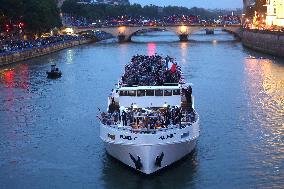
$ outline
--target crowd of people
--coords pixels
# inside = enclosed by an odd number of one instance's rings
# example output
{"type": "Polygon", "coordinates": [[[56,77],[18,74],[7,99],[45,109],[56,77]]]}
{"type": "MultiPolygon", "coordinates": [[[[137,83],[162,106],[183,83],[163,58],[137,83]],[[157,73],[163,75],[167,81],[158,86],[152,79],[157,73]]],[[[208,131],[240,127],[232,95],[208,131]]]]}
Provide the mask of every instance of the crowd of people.
{"type": "Polygon", "coordinates": [[[121,79],[123,85],[131,86],[135,85],[140,86],[161,86],[170,83],[179,83],[181,79],[181,69],[177,64],[174,59],[168,56],[164,58],[161,56],[156,54],[151,56],[141,55],[136,55],[131,58],[131,63],[125,66],[125,72],[121,79]]]}
{"type": "Polygon", "coordinates": [[[226,15],[222,16],[222,22],[223,20],[222,24],[228,24],[226,25],[235,24],[240,24],[241,22],[241,17],[237,15],[226,15]]]}
{"type": "Polygon", "coordinates": [[[8,39],[2,39],[0,42],[0,56],[3,55],[16,52],[34,48],[45,47],[51,45],[58,44],[56,43],[64,42],[72,40],[79,40],[85,37],[81,36],[63,35],[54,35],[56,36],[44,37],[38,38],[34,40],[24,40],[18,39],[14,40],[8,39]]]}
{"type": "Polygon", "coordinates": [[[228,24],[226,25],[235,24],[240,24],[242,19],[238,16],[226,15],[221,16],[217,19],[203,19],[199,16],[193,15],[177,15],[165,16],[162,18],[153,18],[137,17],[127,16],[123,15],[125,16],[110,17],[104,20],[98,20],[91,22],[84,18],[80,17],[77,18],[69,16],[65,16],[64,19],[64,24],[68,26],[85,27],[95,26],[96,27],[106,27],[124,25],[147,26],[159,26],[175,24],[193,24],[191,25],[198,24],[228,24]]]}
{"type": "Polygon", "coordinates": [[[175,125],[182,126],[183,122],[187,124],[194,121],[195,115],[193,111],[189,112],[190,111],[182,111],[182,109],[178,107],[168,107],[167,108],[153,109],[135,109],[131,107],[126,110],[110,112],[106,113],[105,112],[101,113],[101,117],[100,118],[102,123],[106,125],[117,125],[122,124],[122,126],[129,126],[133,129],[144,129],[151,130],[155,129],[168,128],[169,125],[175,125]]]}

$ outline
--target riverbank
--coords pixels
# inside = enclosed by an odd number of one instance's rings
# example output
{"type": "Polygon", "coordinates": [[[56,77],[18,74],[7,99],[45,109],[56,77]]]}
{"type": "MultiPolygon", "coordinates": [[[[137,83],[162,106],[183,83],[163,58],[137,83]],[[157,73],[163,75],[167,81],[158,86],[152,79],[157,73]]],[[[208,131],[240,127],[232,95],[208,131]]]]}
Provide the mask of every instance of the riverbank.
{"type": "Polygon", "coordinates": [[[267,31],[255,30],[243,30],[242,35],[242,42],[245,47],[264,53],[270,54],[275,56],[284,57],[284,33],[282,32],[267,31]]]}
{"type": "Polygon", "coordinates": [[[18,52],[13,53],[1,56],[0,57],[0,66],[2,66],[25,60],[41,56],[45,55],[58,51],[68,48],[72,47],[89,43],[93,41],[95,41],[91,39],[82,39],[78,40],[73,40],[65,42],[62,42],[49,46],[42,47],[25,50],[18,52]]]}

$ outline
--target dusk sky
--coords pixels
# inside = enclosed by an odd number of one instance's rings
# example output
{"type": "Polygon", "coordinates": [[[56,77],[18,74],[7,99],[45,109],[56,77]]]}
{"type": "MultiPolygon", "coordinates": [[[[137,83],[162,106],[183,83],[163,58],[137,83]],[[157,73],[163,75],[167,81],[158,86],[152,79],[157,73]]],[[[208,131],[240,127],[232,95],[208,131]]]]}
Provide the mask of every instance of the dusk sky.
{"type": "Polygon", "coordinates": [[[242,6],[242,0],[216,0],[218,1],[210,0],[130,0],[131,3],[138,3],[144,5],[148,4],[152,4],[162,6],[173,5],[189,7],[194,7],[192,6],[207,8],[241,8],[242,6]]]}

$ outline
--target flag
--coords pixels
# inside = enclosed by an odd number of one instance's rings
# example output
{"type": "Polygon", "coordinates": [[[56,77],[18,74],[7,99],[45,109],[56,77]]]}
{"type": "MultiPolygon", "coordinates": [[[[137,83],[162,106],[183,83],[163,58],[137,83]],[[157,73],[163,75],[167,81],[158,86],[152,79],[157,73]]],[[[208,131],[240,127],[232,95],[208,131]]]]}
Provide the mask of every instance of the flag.
{"type": "Polygon", "coordinates": [[[167,64],[168,69],[172,69],[171,68],[173,64],[171,61],[168,61],[167,64]]]}
{"type": "Polygon", "coordinates": [[[176,64],[172,64],[170,71],[171,69],[171,73],[177,72],[176,71],[176,64]]]}

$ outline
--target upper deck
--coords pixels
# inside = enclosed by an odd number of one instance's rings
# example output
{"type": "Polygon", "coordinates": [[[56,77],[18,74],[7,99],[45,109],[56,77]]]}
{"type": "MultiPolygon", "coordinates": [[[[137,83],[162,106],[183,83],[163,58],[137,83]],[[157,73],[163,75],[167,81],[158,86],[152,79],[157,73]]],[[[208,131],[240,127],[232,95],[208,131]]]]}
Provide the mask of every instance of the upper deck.
{"type": "Polygon", "coordinates": [[[119,102],[120,106],[126,107],[130,107],[134,105],[138,107],[144,108],[149,107],[164,107],[169,105],[170,106],[176,106],[180,107],[181,106],[182,96],[182,88],[186,85],[177,84],[176,85],[168,86],[146,86],[118,87],[116,90],[114,95],[117,101],[119,102]]]}
{"type": "Polygon", "coordinates": [[[182,79],[182,75],[180,66],[178,66],[175,60],[169,56],[165,57],[156,54],[152,56],[138,55],[133,56],[130,63],[125,66],[125,71],[121,78],[120,82],[122,86],[128,86],[126,87],[137,86],[163,86],[166,84],[173,84],[180,83],[182,79]]]}

